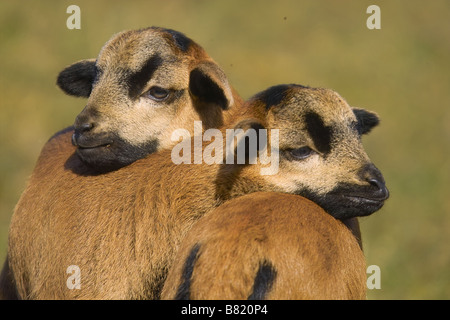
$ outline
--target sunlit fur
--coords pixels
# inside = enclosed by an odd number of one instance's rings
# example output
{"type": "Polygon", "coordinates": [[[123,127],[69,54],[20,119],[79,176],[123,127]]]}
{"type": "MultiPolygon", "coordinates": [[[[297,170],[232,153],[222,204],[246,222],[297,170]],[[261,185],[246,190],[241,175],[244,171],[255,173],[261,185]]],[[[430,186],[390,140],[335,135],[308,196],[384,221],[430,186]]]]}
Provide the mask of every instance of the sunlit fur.
{"type": "Polygon", "coordinates": [[[269,192],[256,192],[229,201],[208,213],[196,222],[183,240],[162,291],[162,299],[188,299],[197,300],[214,299],[218,300],[267,299],[295,300],[302,299],[364,299],[366,290],[366,268],[364,256],[356,238],[344,224],[330,216],[314,203],[300,196],[269,192]]]}
{"type": "Polygon", "coordinates": [[[265,128],[280,130],[280,169],[277,174],[261,176],[260,172],[261,164],[248,165],[240,164],[173,164],[170,150],[164,150],[150,155],[118,170],[96,176],[75,154],[76,148],[69,142],[72,131],[64,131],[52,138],[44,147],[25,191],[16,207],[10,226],[8,257],[9,273],[14,280],[20,298],[151,299],[159,298],[164,281],[183,237],[200,217],[228,200],[250,193],[261,191],[275,191],[309,196],[324,197],[335,189],[353,194],[357,191],[360,197],[352,203],[350,214],[345,214],[350,200],[335,203],[327,213],[348,218],[369,214],[376,210],[375,206],[367,207],[363,197],[378,197],[377,206],[381,206],[387,194],[382,196],[381,172],[373,168],[363,176],[360,170],[372,164],[362,147],[357,118],[349,105],[334,91],[292,85],[270,90],[271,94],[280,93],[281,98],[268,99],[276,105],[267,106],[267,91],[257,95],[240,108],[234,108],[230,120],[221,129],[249,126],[256,123],[265,128]],[[326,155],[319,153],[300,161],[292,159],[286,152],[306,144],[316,148],[306,127],[304,115],[312,110],[337,133],[331,141],[330,152],[326,155]],[[68,290],[65,284],[67,279],[66,268],[71,265],[78,265],[82,273],[82,290],[68,290]],[[380,181],[376,188],[368,179],[371,174],[380,181]],[[342,183],[346,188],[339,189],[342,183]]]}

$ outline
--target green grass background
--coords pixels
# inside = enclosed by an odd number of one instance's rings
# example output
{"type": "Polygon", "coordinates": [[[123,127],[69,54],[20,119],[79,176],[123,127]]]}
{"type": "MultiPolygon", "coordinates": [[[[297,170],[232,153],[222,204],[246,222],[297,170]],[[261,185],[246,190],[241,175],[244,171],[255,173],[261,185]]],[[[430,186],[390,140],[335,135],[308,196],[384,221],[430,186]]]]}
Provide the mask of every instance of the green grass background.
{"type": "Polygon", "coordinates": [[[81,59],[95,57],[104,43],[117,31],[154,25],[172,28],[183,32],[201,44],[226,72],[233,86],[246,98],[274,84],[292,83],[333,88],[352,105],[376,111],[383,121],[364,141],[368,154],[384,174],[392,196],[380,211],[361,220],[367,265],[376,264],[381,268],[381,289],[368,291],[368,299],[450,299],[450,293],[450,160],[450,2],[446,0],[420,1],[368,1],[302,0],[254,1],[246,0],[208,1],[204,0],[190,1],[90,1],[82,0],[60,1],[23,1],[1,0],[0,8],[0,260],[6,255],[8,225],[16,202],[24,188],[42,146],[54,132],[72,123],[86,101],[66,96],[55,85],[56,76],[64,66],[81,59]],[[71,3],[81,7],[81,30],[66,29],[67,8],[71,3]],[[381,30],[368,30],[366,7],[375,3],[381,7],[381,30]]]}

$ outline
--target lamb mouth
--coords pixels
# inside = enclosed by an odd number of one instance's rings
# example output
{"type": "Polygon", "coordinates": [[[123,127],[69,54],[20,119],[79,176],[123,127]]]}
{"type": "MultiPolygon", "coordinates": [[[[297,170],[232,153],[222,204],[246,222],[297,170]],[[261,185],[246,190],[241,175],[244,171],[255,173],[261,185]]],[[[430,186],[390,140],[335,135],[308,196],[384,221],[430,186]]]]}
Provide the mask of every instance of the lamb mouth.
{"type": "Polygon", "coordinates": [[[89,141],[82,141],[85,140],[79,137],[81,136],[74,133],[72,136],[72,144],[80,149],[84,150],[87,149],[108,148],[110,147],[113,142],[112,140],[107,140],[99,142],[94,142],[90,143],[89,141]]]}
{"type": "Polygon", "coordinates": [[[77,145],[78,148],[84,150],[94,149],[103,148],[109,148],[113,142],[107,142],[102,144],[90,146],[84,145],[77,145]]]}
{"type": "Polygon", "coordinates": [[[376,205],[379,204],[383,204],[387,197],[379,198],[375,198],[359,196],[349,195],[343,195],[343,197],[350,201],[360,203],[364,203],[376,205]]]}
{"type": "Polygon", "coordinates": [[[387,194],[383,196],[373,196],[369,194],[364,194],[360,193],[358,194],[352,193],[339,191],[339,189],[324,195],[320,195],[308,190],[303,189],[298,191],[297,194],[305,197],[315,202],[331,215],[337,219],[347,219],[357,217],[367,216],[379,210],[384,204],[388,196],[387,194]]]}

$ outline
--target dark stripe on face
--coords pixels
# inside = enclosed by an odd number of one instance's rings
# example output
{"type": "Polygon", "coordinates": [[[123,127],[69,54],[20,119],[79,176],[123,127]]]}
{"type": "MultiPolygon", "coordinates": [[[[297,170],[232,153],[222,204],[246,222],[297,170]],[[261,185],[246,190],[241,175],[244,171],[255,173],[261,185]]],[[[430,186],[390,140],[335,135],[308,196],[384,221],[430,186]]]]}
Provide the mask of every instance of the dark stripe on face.
{"type": "Polygon", "coordinates": [[[276,270],[270,262],[265,259],[261,264],[256,274],[253,286],[252,293],[249,295],[248,300],[262,300],[266,298],[271,289],[277,274],[276,270]]]}
{"type": "Polygon", "coordinates": [[[93,168],[97,173],[104,173],[118,169],[128,165],[157,151],[159,147],[158,140],[154,139],[148,141],[140,145],[133,145],[122,139],[119,135],[113,133],[108,135],[98,134],[85,139],[83,135],[76,134],[74,138],[78,145],[81,141],[81,143],[88,146],[91,145],[100,145],[104,142],[113,141],[108,148],[101,147],[97,148],[77,148],[77,154],[84,163],[93,168]]]}
{"type": "Polygon", "coordinates": [[[175,300],[190,300],[190,290],[191,282],[194,266],[198,258],[198,252],[200,248],[200,244],[196,244],[191,250],[189,255],[186,260],[184,265],[181,277],[182,282],[178,288],[177,292],[175,296],[175,300]]]}
{"type": "Polygon", "coordinates": [[[126,82],[128,87],[128,94],[132,99],[137,97],[141,92],[153,75],[153,74],[162,63],[163,61],[162,57],[158,54],[155,54],[147,60],[140,70],[136,72],[131,74],[128,78],[126,82]]]}
{"type": "Polygon", "coordinates": [[[307,128],[308,133],[312,139],[314,144],[318,151],[324,154],[330,153],[331,149],[332,132],[332,128],[328,126],[325,126],[323,121],[321,117],[317,113],[313,112],[308,112],[305,116],[306,130],[307,128]]]}

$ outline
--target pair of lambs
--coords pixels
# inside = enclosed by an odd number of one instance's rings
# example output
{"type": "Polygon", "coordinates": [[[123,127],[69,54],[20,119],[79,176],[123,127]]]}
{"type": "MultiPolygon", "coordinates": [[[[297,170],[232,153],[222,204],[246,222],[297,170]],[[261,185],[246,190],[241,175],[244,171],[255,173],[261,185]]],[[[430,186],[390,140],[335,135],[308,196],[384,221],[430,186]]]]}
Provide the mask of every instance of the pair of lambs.
{"type": "MultiPolygon", "coordinates": [[[[153,27],[118,34],[105,44],[96,60],[83,60],[64,69],[58,77],[58,85],[68,94],[89,98],[86,107],[77,117],[74,126],[60,132],[50,139],[43,148],[29,182],[16,207],[10,226],[8,254],[0,279],[0,294],[3,298],[44,299],[358,299],[365,297],[365,264],[356,217],[370,214],[381,208],[388,195],[382,175],[369,159],[362,146],[361,137],[379,123],[377,116],[365,110],[352,108],[332,90],[294,85],[278,85],[261,92],[244,102],[229,84],[226,75],[198,44],[177,31],[153,27]],[[182,128],[193,134],[195,121],[202,121],[204,131],[211,128],[253,130],[256,134],[279,135],[277,143],[258,144],[257,150],[275,152],[280,165],[276,174],[260,174],[265,165],[258,160],[260,153],[246,156],[256,158],[254,163],[174,164],[172,160],[172,131],[182,128]],[[75,264],[81,271],[81,289],[68,289],[66,268],[75,264]]],[[[202,140],[203,151],[215,141],[202,140]]],[[[223,150],[214,150],[224,157],[223,150]]]]}

